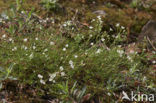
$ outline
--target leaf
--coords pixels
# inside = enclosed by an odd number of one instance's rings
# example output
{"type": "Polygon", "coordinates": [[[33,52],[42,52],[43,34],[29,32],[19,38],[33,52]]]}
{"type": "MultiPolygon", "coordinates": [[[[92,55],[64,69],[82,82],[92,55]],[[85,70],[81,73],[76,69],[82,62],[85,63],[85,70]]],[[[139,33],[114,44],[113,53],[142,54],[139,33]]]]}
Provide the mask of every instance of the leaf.
{"type": "Polygon", "coordinates": [[[77,84],[77,81],[76,81],[71,89],[71,94],[72,94],[77,84]]]}

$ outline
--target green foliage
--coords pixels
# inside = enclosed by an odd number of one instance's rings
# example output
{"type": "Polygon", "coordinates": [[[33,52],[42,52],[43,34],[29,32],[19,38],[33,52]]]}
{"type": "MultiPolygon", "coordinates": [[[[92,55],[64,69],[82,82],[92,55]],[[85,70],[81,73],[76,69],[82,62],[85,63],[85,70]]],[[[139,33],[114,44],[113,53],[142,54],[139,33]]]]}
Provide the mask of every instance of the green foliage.
{"type": "Polygon", "coordinates": [[[55,10],[58,9],[59,6],[58,1],[59,0],[43,0],[40,2],[44,5],[42,6],[49,11],[51,10],[55,10]]]}
{"type": "MultiPolygon", "coordinates": [[[[0,53],[0,57],[1,65],[5,67],[13,63],[15,64],[6,69],[0,68],[1,72],[0,74],[2,81],[9,78],[16,77],[19,84],[28,85],[35,88],[37,96],[44,96],[48,94],[56,98],[65,103],[70,102],[68,101],[74,102],[83,103],[84,97],[89,92],[93,97],[97,95],[104,97],[103,101],[108,100],[111,102],[117,100],[114,95],[120,95],[121,90],[139,90],[144,92],[148,92],[154,87],[154,83],[153,83],[149,76],[145,77],[148,79],[142,79],[146,76],[143,74],[150,71],[148,63],[147,56],[144,52],[139,54],[135,52],[131,54],[127,54],[125,51],[124,44],[122,44],[126,42],[127,33],[126,28],[118,23],[113,28],[109,27],[107,31],[103,25],[102,17],[98,16],[97,18],[93,19],[89,27],[84,28],[80,28],[78,24],[73,20],[68,20],[62,23],[53,25],[48,28],[44,28],[48,20],[36,19],[33,14],[34,10],[33,8],[30,12],[22,11],[24,12],[17,12],[15,8],[12,8],[6,15],[9,17],[8,20],[11,24],[8,28],[4,28],[8,34],[3,34],[1,38],[0,45],[1,48],[0,53]],[[135,85],[136,82],[141,82],[142,84],[135,85]],[[55,28],[55,25],[56,25],[60,28],[55,28]],[[141,85],[145,84],[146,86],[141,85]]],[[[44,0],[43,4],[48,10],[55,9],[58,2],[56,1],[44,0]]]]}
{"type": "Polygon", "coordinates": [[[3,84],[1,83],[4,81],[8,79],[11,80],[17,80],[17,78],[12,77],[11,74],[13,70],[13,66],[16,64],[13,64],[8,67],[10,68],[4,68],[0,67],[0,89],[1,89],[3,84]]]}

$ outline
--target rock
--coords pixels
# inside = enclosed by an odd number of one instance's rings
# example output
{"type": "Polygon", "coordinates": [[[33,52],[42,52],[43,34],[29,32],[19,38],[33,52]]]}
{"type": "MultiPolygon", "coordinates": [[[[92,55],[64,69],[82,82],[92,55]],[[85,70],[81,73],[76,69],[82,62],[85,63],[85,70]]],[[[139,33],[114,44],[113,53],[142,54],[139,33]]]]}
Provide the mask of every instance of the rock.
{"type": "Polygon", "coordinates": [[[147,42],[148,40],[148,45],[152,46],[153,47],[154,46],[155,48],[156,44],[156,21],[152,20],[149,20],[143,27],[141,32],[138,38],[138,42],[141,43],[139,42],[143,43],[146,37],[147,42]]]}

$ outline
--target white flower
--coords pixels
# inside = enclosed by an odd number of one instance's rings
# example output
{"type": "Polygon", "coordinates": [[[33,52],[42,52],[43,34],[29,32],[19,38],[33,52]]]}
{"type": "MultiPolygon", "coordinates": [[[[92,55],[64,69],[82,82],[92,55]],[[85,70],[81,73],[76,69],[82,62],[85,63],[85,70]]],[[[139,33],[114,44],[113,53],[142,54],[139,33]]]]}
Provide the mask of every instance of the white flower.
{"type": "Polygon", "coordinates": [[[106,40],[103,38],[100,40],[103,42],[106,40]]]}
{"type": "Polygon", "coordinates": [[[39,40],[36,36],[35,40],[39,40]]]}
{"type": "Polygon", "coordinates": [[[11,50],[14,51],[18,50],[17,49],[17,47],[15,47],[11,50]]]}
{"type": "Polygon", "coordinates": [[[34,56],[34,55],[33,52],[29,57],[31,60],[34,56]]]}
{"type": "Polygon", "coordinates": [[[45,49],[44,52],[47,52],[48,50],[49,49],[45,49]]]}
{"type": "Polygon", "coordinates": [[[6,37],[5,33],[3,36],[2,34],[2,38],[6,38],[6,37]]]}
{"type": "Polygon", "coordinates": [[[50,78],[49,77],[49,81],[53,81],[56,76],[58,73],[59,72],[56,72],[52,74],[49,74],[50,78]]]}
{"type": "Polygon", "coordinates": [[[101,52],[101,49],[98,49],[96,52],[97,54],[101,52]]]}
{"type": "Polygon", "coordinates": [[[121,25],[118,23],[117,22],[116,27],[119,27],[121,25]]]}
{"type": "Polygon", "coordinates": [[[154,64],[156,64],[156,61],[154,60],[151,62],[154,64]]]}
{"type": "Polygon", "coordinates": [[[33,46],[33,49],[36,49],[36,46],[33,46]]]}
{"type": "Polygon", "coordinates": [[[121,26],[121,29],[125,29],[125,27],[123,26],[121,26]]]}
{"type": "Polygon", "coordinates": [[[97,16],[98,19],[101,20],[101,16],[97,16]]]}
{"type": "Polygon", "coordinates": [[[74,65],[72,64],[70,65],[72,69],[74,69],[74,65]]]}
{"type": "Polygon", "coordinates": [[[26,38],[22,41],[27,42],[29,40],[26,38]]]}
{"type": "Polygon", "coordinates": [[[63,51],[66,51],[66,48],[63,48],[63,51]]]}
{"type": "Polygon", "coordinates": [[[74,69],[73,61],[71,59],[69,62],[71,68],[74,69]]]}
{"type": "Polygon", "coordinates": [[[65,76],[65,72],[61,72],[61,76],[65,76]]]}
{"type": "Polygon", "coordinates": [[[95,44],[93,42],[89,45],[93,46],[95,44]]]}
{"type": "Polygon", "coordinates": [[[90,34],[90,38],[91,37],[94,35],[90,34]]]}
{"type": "Polygon", "coordinates": [[[75,55],[73,56],[76,58],[79,56],[75,55]]]}
{"type": "Polygon", "coordinates": [[[24,11],[21,11],[22,14],[24,14],[24,11]]]}
{"type": "Polygon", "coordinates": [[[3,21],[1,17],[0,20],[1,23],[3,21]]]}
{"type": "Polygon", "coordinates": [[[126,56],[128,57],[126,58],[132,62],[133,60],[130,56],[126,56]]]}
{"type": "Polygon", "coordinates": [[[73,61],[71,60],[70,59],[69,64],[73,64],[73,61]]]}
{"type": "Polygon", "coordinates": [[[57,81],[54,80],[51,82],[55,83],[57,81]]]}
{"type": "Polygon", "coordinates": [[[55,43],[51,41],[50,44],[50,45],[54,45],[55,43]]]}
{"type": "Polygon", "coordinates": [[[24,49],[27,50],[29,48],[25,46],[24,49]]]}
{"type": "Polygon", "coordinates": [[[60,71],[62,71],[64,70],[63,66],[60,66],[59,70],[60,68],[60,71]]]}
{"type": "Polygon", "coordinates": [[[112,27],[111,29],[110,27],[110,31],[113,31],[112,27]]]}
{"type": "Polygon", "coordinates": [[[9,38],[10,43],[12,41],[14,40],[11,38],[9,38]]]}
{"type": "Polygon", "coordinates": [[[41,54],[45,55],[45,52],[44,52],[41,54]]]}
{"type": "Polygon", "coordinates": [[[66,25],[68,24],[63,24],[64,27],[68,26],[66,25]]]}
{"type": "Polygon", "coordinates": [[[38,74],[38,78],[42,79],[44,77],[40,74],[38,74]]]}
{"type": "Polygon", "coordinates": [[[93,29],[93,27],[91,26],[89,26],[89,29],[93,29]]]}
{"type": "Polygon", "coordinates": [[[93,18],[91,22],[94,22],[96,20],[94,19],[93,18]]]}
{"type": "Polygon", "coordinates": [[[41,79],[40,82],[40,83],[45,85],[45,81],[41,79]]]}
{"type": "Polygon", "coordinates": [[[123,50],[117,50],[117,51],[119,54],[121,58],[124,52],[123,50]]]}
{"type": "Polygon", "coordinates": [[[68,47],[70,45],[66,44],[65,47],[68,47]]]}
{"type": "Polygon", "coordinates": [[[108,92],[107,95],[110,96],[111,96],[111,93],[108,92]]]}

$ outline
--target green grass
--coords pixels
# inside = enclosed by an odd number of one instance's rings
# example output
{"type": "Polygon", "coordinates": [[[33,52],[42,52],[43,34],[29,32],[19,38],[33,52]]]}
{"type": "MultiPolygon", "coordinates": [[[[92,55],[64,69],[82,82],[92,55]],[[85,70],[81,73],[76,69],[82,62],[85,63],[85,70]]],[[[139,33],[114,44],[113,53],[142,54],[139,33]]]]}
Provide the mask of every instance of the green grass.
{"type": "MultiPolygon", "coordinates": [[[[24,87],[28,85],[36,91],[36,96],[46,96],[47,94],[53,97],[58,99],[64,103],[75,101],[79,103],[83,102],[85,99],[85,95],[91,94],[90,99],[99,98],[102,102],[106,102],[108,103],[117,101],[122,102],[121,98],[119,97],[123,91],[128,91],[132,90],[137,92],[138,91],[145,93],[155,92],[155,85],[153,79],[149,75],[151,72],[151,68],[148,63],[147,56],[145,52],[131,54],[127,55],[125,52],[123,45],[126,41],[127,32],[126,29],[118,24],[115,27],[115,32],[110,29],[106,31],[102,31],[102,22],[101,17],[98,17],[91,23],[92,27],[80,28],[75,21],[61,22],[59,25],[55,23],[48,27],[44,26],[49,23],[47,20],[47,22],[39,23],[37,18],[33,17],[34,10],[28,12],[24,11],[24,17],[21,12],[16,10],[18,9],[14,7],[14,11],[8,10],[6,13],[8,16],[11,23],[8,28],[2,28],[5,32],[5,34],[2,34],[0,38],[0,67],[2,67],[4,72],[1,73],[1,82],[3,86],[2,89],[5,88],[4,81],[10,79],[14,82],[12,79],[16,78],[17,84],[15,85],[23,85],[24,87]],[[14,64],[10,71],[8,68],[13,64],[14,64]]],[[[54,20],[50,18],[50,24],[54,20]]]]}

